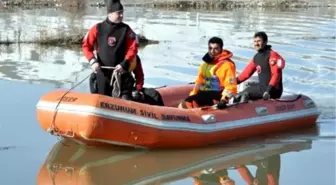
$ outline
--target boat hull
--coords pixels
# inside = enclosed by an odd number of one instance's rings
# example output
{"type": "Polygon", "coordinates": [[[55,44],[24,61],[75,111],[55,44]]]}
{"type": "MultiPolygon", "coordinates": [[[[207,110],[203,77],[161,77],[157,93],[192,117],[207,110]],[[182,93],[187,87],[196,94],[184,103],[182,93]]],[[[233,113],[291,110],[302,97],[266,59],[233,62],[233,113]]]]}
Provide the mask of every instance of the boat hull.
{"type": "Polygon", "coordinates": [[[159,89],[166,106],[153,106],[100,95],[75,92],[70,92],[65,95],[66,91],[54,91],[47,94],[41,98],[37,105],[37,118],[42,128],[52,134],[70,138],[81,143],[98,146],[103,145],[119,145],[143,148],[178,148],[199,147],[257,135],[309,127],[315,125],[319,112],[313,101],[308,97],[304,95],[287,97],[280,100],[259,100],[247,103],[230,105],[227,109],[220,110],[209,107],[205,109],[179,109],[175,107],[187,94],[192,86],[185,86],[165,87],[159,89]]]}

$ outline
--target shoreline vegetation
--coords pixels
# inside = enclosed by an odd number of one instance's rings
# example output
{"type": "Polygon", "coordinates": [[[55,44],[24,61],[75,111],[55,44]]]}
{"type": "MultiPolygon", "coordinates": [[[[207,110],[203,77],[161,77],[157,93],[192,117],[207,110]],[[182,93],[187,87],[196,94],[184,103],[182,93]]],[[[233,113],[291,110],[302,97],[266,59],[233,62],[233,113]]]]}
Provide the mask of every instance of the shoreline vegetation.
{"type": "MultiPolygon", "coordinates": [[[[321,7],[336,7],[335,0],[121,0],[122,4],[125,6],[147,7],[154,8],[171,8],[202,9],[215,9],[238,8],[252,8],[256,7],[271,8],[298,8],[321,7]]],[[[104,0],[2,0],[0,3],[0,8],[13,8],[17,7],[24,8],[32,8],[36,7],[55,8],[59,7],[68,8],[84,8],[89,6],[94,7],[104,7],[105,5],[104,0]]]]}
{"type": "MultiPolygon", "coordinates": [[[[335,0],[324,0],[320,1],[316,0],[121,0],[121,1],[125,7],[139,7],[172,9],[173,10],[199,10],[203,9],[220,10],[224,10],[238,8],[277,8],[284,9],[318,7],[335,7],[335,0]]],[[[104,0],[96,1],[98,0],[2,0],[0,3],[0,10],[22,9],[45,8],[52,8],[71,9],[71,11],[77,11],[84,10],[88,7],[105,8],[104,0]]],[[[5,45],[25,43],[34,43],[43,45],[58,46],[63,46],[68,47],[80,45],[85,34],[81,31],[77,34],[58,37],[51,37],[46,34],[42,33],[40,39],[36,39],[32,41],[27,41],[20,39],[11,40],[0,36],[0,45],[5,45]]],[[[139,42],[141,46],[149,44],[157,44],[158,41],[148,39],[143,35],[139,35],[139,42]]]]}
{"type": "MultiPolygon", "coordinates": [[[[334,0],[324,0],[320,1],[316,0],[147,0],[139,1],[135,0],[135,2],[131,3],[125,3],[126,6],[154,8],[170,8],[180,10],[178,9],[183,9],[187,10],[192,9],[198,9],[225,10],[237,8],[275,8],[282,9],[301,8],[324,7],[336,7],[336,4],[334,0]]],[[[106,5],[102,2],[97,2],[95,3],[91,2],[88,6],[95,7],[103,7],[106,5]]]]}
{"type": "MultiPolygon", "coordinates": [[[[0,37],[0,45],[22,44],[38,44],[48,46],[58,46],[69,47],[81,45],[84,37],[85,33],[83,34],[70,35],[61,37],[54,38],[56,37],[43,36],[39,39],[37,39],[30,41],[26,41],[18,39],[16,40],[8,40],[10,39],[2,40],[0,37]]],[[[144,47],[145,45],[152,44],[158,44],[159,42],[155,40],[151,40],[147,39],[144,35],[138,34],[139,44],[140,47],[144,47]]]]}

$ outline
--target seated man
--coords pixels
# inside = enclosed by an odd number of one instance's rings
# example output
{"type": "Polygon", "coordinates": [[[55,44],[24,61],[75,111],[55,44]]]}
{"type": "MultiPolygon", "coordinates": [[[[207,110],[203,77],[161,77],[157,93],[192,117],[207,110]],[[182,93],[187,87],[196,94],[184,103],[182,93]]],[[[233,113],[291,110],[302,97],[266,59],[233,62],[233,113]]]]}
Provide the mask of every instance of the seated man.
{"type": "Polygon", "coordinates": [[[212,37],[208,43],[208,53],[205,54],[203,58],[203,63],[200,65],[198,75],[196,79],[194,88],[188,97],[179,106],[179,108],[191,108],[205,106],[211,106],[215,104],[219,101],[218,108],[224,108],[228,102],[229,99],[237,94],[236,73],[235,63],[231,60],[232,54],[230,51],[223,49],[223,42],[221,38],[216,37],[212,37]]]}
{"type": "Polygon", "coordinates": [[[143,87],[144,83],[144,75],[140,57],[137,54],[136,59],[136,67],[134,71],[133,72],[135,76],[136,86],[135,85],[135,90],[132,94],[133,100],[138,102],[153,105],[164,106],[164,104],[161,96],[159,92],[153,88],[145,88],[143,87]]]}
{"type": "Polygon", "coordinates": [[[252,76],[255,71],[259,72],[258,73],[259,81],[259,85],[253,86],[248,87],[240,93],[237,97],[241,102],[245,102],[249,99],[254,100],[263,99],[267,100],[271,98],[273,99],[280,98],[282,94],[283,90],[282,75],[282,70],[284,69],[285,63],[284,59],[276,52],[272,50],[270,45],[267,45],[268,37],[265,32],[257,32],[254,36],[254,48],[258,52],[237,78],[236,80],[238,85],[243,82],[252,76]]]}
{"type": "Polygon", "coordinates": [[[130,100],[132,99],[132,89],[134,84],[134,80],[131,73],[133,63],[137,54],[137,50],[135,34],[129,26],[123,22],[123,6],[120,1],[112,0],[106,0],[107,18],[103,21],[96,24],[91,28],[89,30],[83,40],[82,49],[86,58],[89,62],[93,71],[90,81],[90,87],[91,93],[95,93],[112,96],[112,90],[114,87],[110,83],[113,71],[120,73],[120,94],[116,95],[123,99],[130,100]],[[101,67],[113,67],[116,69],[104,69],[101,67]],[[97,52],[97,58],[93,52],[95,49],[97,52]]]}

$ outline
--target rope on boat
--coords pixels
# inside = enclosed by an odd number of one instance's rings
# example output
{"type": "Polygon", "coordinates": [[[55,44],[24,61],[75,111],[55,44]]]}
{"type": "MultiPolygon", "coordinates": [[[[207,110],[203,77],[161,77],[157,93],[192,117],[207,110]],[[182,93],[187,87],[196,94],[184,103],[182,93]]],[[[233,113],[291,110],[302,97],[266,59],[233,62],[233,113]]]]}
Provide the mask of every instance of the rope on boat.
{"type": "Polygon", "coordinates": [[[112,97],[119,98],[121,94],[121,76],[119,72],[115,71],[114,70],[111,77],[110,86],[114,87],[112,89],[112,97]]]}
{"type": "MultiPolygon", "coordinates": [[[[54,135],[59,139],[57,140],[61,140],[62,136],[60,132],[55,123],[56,116],[58,111],[58,108],[60,104],[63,99],[68,93],[79,85],[81,84],[91,76],[91,73],[79,82],[74,85],[63,94],[57,103],[57,105],[55,106],[53,118],[50,128],[47,129],[47,133],[48,132],[53,135],[54,135]]],[[[113,72],[112,74],[111,81],[111,85],[112,83],[112,79],[117,78],[115,77],[119,78],[120,75],[114,74],[117,72],[113,72]]],[[[115,69],[115,67],[101,66],[102,69],[111,69],[111,70],[115,69]]],[[[68,135],[66,134],[71,133],[73,134],[69,137],[74,137],[74,132],[70,131],[69,133],[69,131],[64,134],[62,134],[63,135],[68,135]]],[[[118,87],[121,87],[120,86],[120,81],[116,80],[118,87]]],[[[120,88],[119,88],[119,92],[120,90],[120,88]]]]}

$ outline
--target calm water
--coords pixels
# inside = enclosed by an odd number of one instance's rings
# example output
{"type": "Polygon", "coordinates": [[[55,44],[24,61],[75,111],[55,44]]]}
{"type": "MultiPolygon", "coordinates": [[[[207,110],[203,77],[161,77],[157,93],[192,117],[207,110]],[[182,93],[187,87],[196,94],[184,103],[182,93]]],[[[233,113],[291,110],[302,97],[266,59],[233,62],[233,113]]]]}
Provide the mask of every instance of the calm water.
{"type": "MultiPolygon", "coordinates": [[[[1,97],[0,148],[0,163],[0,184],[36,184],[50,181],[43,181],[37,177],[43,177],[45,165],[54,166],[52,170],[56,184],[110,184],[115,179],[119,179],[117,184],[132,184],[148,182],[159,177],[163,183],[169,182],[174,185],[192,184],[194,176],[204,169],[214,168],[219,169],[228,168],[229,176],[239,184],[245,184],[237,171],[232,168],[246,158],[245,164],[279,154],[281,159],[280,176],[280,184],[335,184],[335,98],[336,70],[335,9],[313,9],[287,12],[254,10],[238,10],[226,12],[179,12],[129,8],[125,11],[126,21],[138,33],[142,33],[150,39],[160,40],[160,44],[147,46],[140,51],[146,77],[145,81],[148,86],[155,86],[187,83],[194,79],[201,58],[207,50],[207,40],[214,35],[221,36],[224,40],[225,47],[234,53],[234,59],[240,71],[255,53],[252,47],[252,34],[258,30],[265,30],[269,36],[270,43],[287,61],[284,73],[284,85],[287,93],[303,93],[313,98],[321,108],[322,114],[319,120],[319,128],[317,133],[310,133],[304,136],[286,137],[286,143],[275,141],[270,144],[265,141],[252,142],[243,144],[233,144],[230,149],[224,146],[204,151],[181,151],[177,153],[141,153],[115,150],[111,151],[84,150],[75,146],[64,148],[59,144],[57,139],[41,130],[36,120],[35,106],[40,96],[56,88],[69,88],[91,73],[80,49],[69,49],[57,47],[43,47],[31,44],[0,46],[0,81],[1,97]],[[73,173],[63,173],[65,168],[73,169],[73,173]],[[214,160],[215,156],[221,156],[219,161],[214,160]],[[70,174],[70,180],[62,176],[70,174]],[[59,174],[53,172],[59,168],[59,174]],[[125,161],[120,163],[115,161],[125,161]]],[[[57,37],[87,29],[95,23],[105,18],[104,9],[89,9],[84,12],[72,13],[55,10],[30,10],[0,13],[0,40],[28,40],[41,37],[46,34],[57,37]],[[59,30],[65,30],[64,34],[59,30]]],[[[86,81],[78,87],[77,91],[88,91],[88,86],[86,81]]],[[[253,176],[256,172],[256,165],[247,165],[253,176]]]]}

